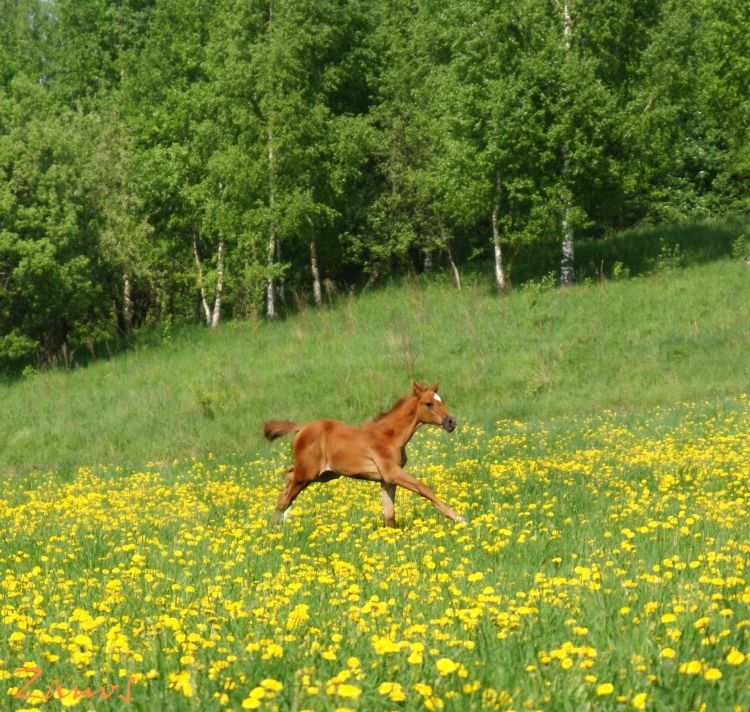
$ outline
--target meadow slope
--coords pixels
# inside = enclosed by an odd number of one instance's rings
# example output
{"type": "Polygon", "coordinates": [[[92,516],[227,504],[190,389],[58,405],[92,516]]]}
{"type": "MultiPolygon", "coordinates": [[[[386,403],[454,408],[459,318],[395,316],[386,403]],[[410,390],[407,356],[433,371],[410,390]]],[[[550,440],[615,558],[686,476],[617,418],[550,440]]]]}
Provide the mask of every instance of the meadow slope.
{"type": "Polygon", "coordinates": [[[750,710],[750,403],[748,396],[750,269],[726,262],[638,279],[556,291],[533,286],[500,300],[475,285],[458,294],[443,284],[404,284],[260,328],[235,324],[211,334],[195,330],[72,373],[40,373],[3,390],[0,510],[0,707],[4,709],[191,710],[446,710],[750,710]],[[411,492],[398,493],[396,529],[383,529],[377,485],[346,480],[311,487],[300,495],[283,527],[269,520],[289,457],[289,440],[259,444],[260,424],[269,415],[303,419],[328,413],[357,421],[392,403],[413,377],[442,380],[447,403],[462,421],[454,434],[422,428],[409,446],[409,470],[469,521],[453,525],[411,492]]]}
{"type": "Polygon", "coordinates": [[[748,388],[750,353],[750,269],[738,262],[722,261],[642,278],[555,290],[532,284],[500,300],[483,285],[469,284],[459,293],[446,282],[408,281],[355,297],[340,296],[332,306],[270,324],[234,323],[212,332],[190,327],[150,341],[144,340],[131,351],[72,372],[48,371],[0,388],[0,472],[16,473],[39,469],[69,470],[79,465],[140,465],[151,459],[255,453],[261,445],[261,423],[268,418],[288,418],[301,421],[324,415],[358,423],[387,407],[408,389],[410,378],[441,381],[443,394],[460,420],[488,426],[498,418],[542,419],[555,415],[595,413],[605,407],[634,410],[657,404],[735,394],[748,388]]]}

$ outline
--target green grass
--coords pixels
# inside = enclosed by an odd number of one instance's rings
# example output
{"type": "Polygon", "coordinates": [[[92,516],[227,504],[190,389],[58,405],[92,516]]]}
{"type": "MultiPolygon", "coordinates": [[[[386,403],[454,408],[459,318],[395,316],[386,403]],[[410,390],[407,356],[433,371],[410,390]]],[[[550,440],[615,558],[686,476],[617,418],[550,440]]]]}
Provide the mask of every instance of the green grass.
{"type": "MultiPolygon", "coordinates": [[[[229,324],[213,332],[186,328],[84,369],[38,373],[0,391],[0,482],[0,556],[3,633],[0,637],[0,708],[27,709],[31,701],[13,698],[21,667],[40,667],[39,696],[59,684],[96,690],[133,679],[132,701],[92,699],[77,708],[174,711],[245,709],[317,710],[532,709],[557,710],[721,710],[750,705],[750,586],[747,581],[750,426],[750,267],[729,260],[679,269],[673,260],[653,276],[583,285],[562,291],[534,283],[499,300],[482,281],[455,292],[448,281],[409,280],[268,325],[229,324]],[[261,442],[261,423],[272,416],[301,420],[326,415],[357,422],[392,404],[412,379],[441,380],[443,396],[461,423],[455,434],[422,428],[409,446],[409,469],[469,522],[454,526],[412,492],[398,493],[396,530],[382,527],[377,485],[343,479],[302,492],[283,527],[269,521],[289,456],[289,441],[261,442]]],[[[53,698],[39,708],[60,709],[53,698]]]]}
{"type": "Polygon", "coordinates": [[[532,284],[499,300],[484,283],[469,284],[459,293],[445,280],[406,280],[357,297],[342,297],[332,307],[306,311],[282,321],[257,326],[232,322],[212,332],[196,327],[177,331],[167,343],[141,345],[128,352],[77,370],[42,372],[0,389],[0,471],[11,474],[39,469],[69,470],[78,465],[114,464],[131,467],[155,459],[255,453],[261,445],[261,424],[270,417],[303,421],[324,415],[356,423],[387,407],[409,388],[410,379],[439,381],[447,403],[460,420],[486,425],[501,417],[533,419],[598,412],[604,407],[635,410],[658,404],[738,393],[748,388],[750,353],[750,268],[738,261],[721,262],[666,271],[650,277],[590,284],[561,291],[532,284]]]}

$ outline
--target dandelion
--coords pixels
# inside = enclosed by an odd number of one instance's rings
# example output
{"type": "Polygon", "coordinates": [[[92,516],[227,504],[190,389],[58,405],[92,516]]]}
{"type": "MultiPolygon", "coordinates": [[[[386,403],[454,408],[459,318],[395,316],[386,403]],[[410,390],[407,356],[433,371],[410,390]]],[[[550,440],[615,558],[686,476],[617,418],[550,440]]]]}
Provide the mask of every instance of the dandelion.
{"type": "Polygon", "coordinates": [[[277,693],[283,689],[283,683],[275,679],[271,678],[267,678],[262,680],[259,684],[262,689],[275,693],[277,693]]]}
{"type": "Polygon", "coordinates": [[[614,685],[608,682],[607,683],[603,683],[597,686],[595,693],[598,696],[606,696],[611,694],[614,690],[614,685]]]}
{"type": "Polygon", "coordinates": [[[684,663],[679,666],[679,672],[689,675],[695,675],[700,674],[702,669],[702,665],[700,661],[696,660],[691,660],[690,662],[684,663]]]}
{"type": "Polygon", "coordinates": [[[432,693],[432,688],[429,684],[423,683],[416,683],[413,687],[415,691],[417,691],[421,696],[425,697],[429,697],[432,693]]]}
{"type": "Polygon", "coordinates": [[[436,661],[436,666],[438,673],[442,676],[446,676],[451,674],[459,669],[459,665],[450,659],[448,658],[441,658],[436,661]]]}
{"type": "Polygon", "coordinates": [[[712,668],[708,668],[704,674],[705,679],[710,682],[714,682],[721,679],[722,675],[721,671],[716,668],[710,667],[712,668]]]}
{"type": "Polygon", "coordinates": [[[336,694],[341,697],[346,698],[352,698],[350,699],[358,698],[362,694],[362,690],[356,686],[348,683],[338,685],[336,689],[336,694]]]}
{"type": "Polygon", "coordinates": [[[80,692],[75,689],[68,689],[61,687],[55,691],[55,697],[59,699],[60,704],[65,707],[72,707],[78,705],[84,698],[84,693],[80,692]]]}
{"type": "Polygon", "coordinates": [[[378,688],[378,692],[382,695],[387,696],[392,702],[400,702],[405,700],[406,696],[400,683],[394,682],[383,682],[378,688]]]}
{"type": "Polygon", "coordinates": [[[740,665],[746,660],[746,656],[741,652],[735,649],[733,649],[727,654],[726,659],[727,663],[734,666],[740,665]]]}
{"type": "Polygon", "coordinates": [[[186,697],[192,697],[194,693],[193,683],[192,682],[190,672],[186,670],[169,674],[169,687],[181,693],[186,697]]]}

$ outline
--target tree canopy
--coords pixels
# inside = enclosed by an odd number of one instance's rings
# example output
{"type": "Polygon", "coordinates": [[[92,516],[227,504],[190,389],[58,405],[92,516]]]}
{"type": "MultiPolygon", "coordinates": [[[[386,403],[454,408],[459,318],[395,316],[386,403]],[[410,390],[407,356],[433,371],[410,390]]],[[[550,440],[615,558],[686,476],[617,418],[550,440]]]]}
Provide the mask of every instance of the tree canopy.
{"type": "Polygon", "coordinates": [[[306,294],[320,305],[323,292],[361,287],[382,276],[445,265],[458,283],[466,264],[492,264],[501,290],[512,280],[518,258],[555,253],[562,284],[575,279],[575,243],[638,225],[746,211],[750,206],[750,5],[722,0],[602,0],[519,0],[511,4],[482,0],[248,0],[0,0],[0,370],[70,359],[76,351],[95,351],[141,325],[169,318],[218,324],[220,318],[272,318],[306,294]]]}

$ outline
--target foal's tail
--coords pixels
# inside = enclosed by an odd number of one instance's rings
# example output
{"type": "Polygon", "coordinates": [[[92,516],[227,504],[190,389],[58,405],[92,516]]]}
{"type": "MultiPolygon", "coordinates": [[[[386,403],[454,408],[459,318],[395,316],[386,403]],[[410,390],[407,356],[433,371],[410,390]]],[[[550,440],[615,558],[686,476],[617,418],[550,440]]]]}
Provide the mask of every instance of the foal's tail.
{"type": "Polygon", "coordinates": [[[299,424],[288,421],[267,421],[264,425],[264,436],[270,441],[285,435],[298,432],[303,426],[299,424]]]}

